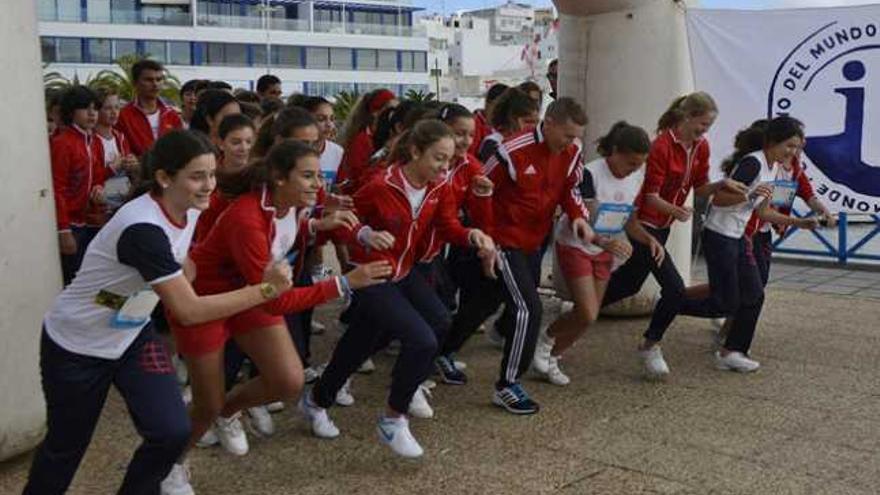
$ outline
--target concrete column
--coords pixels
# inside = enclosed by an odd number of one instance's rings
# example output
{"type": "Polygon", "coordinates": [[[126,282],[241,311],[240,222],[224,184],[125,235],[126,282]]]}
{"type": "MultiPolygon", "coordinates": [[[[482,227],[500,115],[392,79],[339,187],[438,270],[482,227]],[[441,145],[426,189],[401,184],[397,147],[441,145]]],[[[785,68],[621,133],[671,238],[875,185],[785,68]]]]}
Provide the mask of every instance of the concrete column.
{"type": "Polygon", "coordinates": [[[45,411],[40,383],[38,348],[42,316],[59,290],[61,281],[54,208],[52,196],[40,59],[34,2],[23,8],[8,9],[0,19],[0,66],[16,68],[5,72],[0,81],[0,93],[11,96],[5,100],[7,115],[20,116],[8,123],[0,134],[0,182],[3,186],[3,193],[0,197],[0,235],[4,240],[0,246],[0,332],[4,339],[0,349],[0,387],[3,405],[0,409],[0,461],[32,448],[40,441],[44,431],[45,411]]]}
{"type": "MultiPolygon", "coordinates": [[[[604,0],[585,2],[574,0],[554,0],[562,15],[559,37],[560,95],[573,97],[584,104],[590,120],[585,138],[589,160],[597,156],[592,144],[617,121],[623,119],[640,126],[653,133],[658,118],[675,97],[693,91],[693,86],[683,4],[669,0],[604,0]]],[[[676,224],[666,245],[687,284],[690,279],[691,256],[690,252],[691,224],[676,224]]],[[[605,313],[627,315],[645,314],[651,312],[660,289],[650,276],[639,294],[606,309],[605,313]]]]}

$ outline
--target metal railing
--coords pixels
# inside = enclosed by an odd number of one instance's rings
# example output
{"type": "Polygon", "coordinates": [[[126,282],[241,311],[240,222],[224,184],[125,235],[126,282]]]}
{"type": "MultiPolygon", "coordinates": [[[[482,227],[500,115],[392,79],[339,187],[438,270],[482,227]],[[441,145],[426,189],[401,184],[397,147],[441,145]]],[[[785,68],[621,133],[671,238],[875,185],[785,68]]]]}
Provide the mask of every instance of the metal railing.
{"type": "MultiPolygon", "coordinates": [[[[838,225],[836,231],[836,239],[828,231],[814,230],[809,232],[821,245],[821,249],[808,249],[800,247],[790,247],[786,244],[799,229],[792,227],[787,230],[785,234],[774,242],[774,251],[788,254],[827,257],[836,259],[838,264],[845,265],[851,260],[867,260],[876,261],[880,260],[880,255],[866,252],[870,242],[880,234],[880,215],[866,215],[870,220],[870,229],[858,239],[850,239],[849,230],[852,225],[851,215],[843,212],[838,214],[838,225]]],[[[798,217],[803,217],[808,215],[792,209],[792,214],[798,217]]],[[[863,214],[856,217],[865,217],[863,214]]]]}
{"type": "MultiPolygon", "coordinates": [[[[166,13],[158,15],[150,12],[138,11],[114,10],[108,15],[97,15],[93,13],[88,14],[85,22],[99,24],[136,24],[182,26],[192,26],[192,15],[188,13],[166,13]]],[[[40,9],[38,13],[40,22],[62,22],[79,23],[83,22],[84,11],[73,13],[62,12],[40,9]]]]}

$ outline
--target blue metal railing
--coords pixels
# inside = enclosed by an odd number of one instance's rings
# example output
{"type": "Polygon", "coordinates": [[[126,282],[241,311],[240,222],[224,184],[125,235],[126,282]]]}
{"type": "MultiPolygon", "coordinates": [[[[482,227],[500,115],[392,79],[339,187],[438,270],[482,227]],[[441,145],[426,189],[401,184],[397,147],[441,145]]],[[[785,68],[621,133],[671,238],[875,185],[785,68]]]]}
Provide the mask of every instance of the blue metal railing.
{"type": "MultiPolygon", "coordinates": [[[[872,228],[851,246],[849,246],[849,240],[850,216],[846,213],[838,214],[837,240],[827,237],[821,229],[809,232],[813,237],[818,240],[824,249],[811,249],[787,247],[782,244],[791,239],[794,234],[800,230],[794,227],[789,228],[786,233],[774,242],[774,251],[780,253],[835,258],[838,264],[845,265],[851,260],[867,260],[880,261],[880,255],[864,252],[869,242],[880,234],[880,215],[870,215],[872,228]]],[[[793,216],[802,217],[807,215],[796,210],[792,210],[793,216]]]]}

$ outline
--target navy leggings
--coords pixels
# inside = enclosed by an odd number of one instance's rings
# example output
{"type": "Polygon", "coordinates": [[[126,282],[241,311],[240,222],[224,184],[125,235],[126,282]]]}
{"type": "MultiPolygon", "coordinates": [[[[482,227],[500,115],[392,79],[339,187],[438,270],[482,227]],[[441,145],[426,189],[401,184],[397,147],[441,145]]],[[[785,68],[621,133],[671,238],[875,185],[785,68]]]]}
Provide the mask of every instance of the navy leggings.
{"type": "Polygon", "coordinates": [[[327,409],[333,404],[337,393],[345,382],[385,339],[395,338],[401,341],[401,350],[393,369],[390,395],[387,404],[398,413],[407,413],[411,399],[418,387],[430,374],[438,347],[438,342],[442,341],[452,321],[448,311],[435,292],[419,272],[413,269],[407,276],[396,282],[390,282],[358,290],[354,295],[356,302],[350,326],[339,341],[329,363],[313,389],[313,397],[317,405],[327,409]]]}
{"type": "Polygon", "coordinates": [[[47,432],[33,459],[27,484],[23,493],[27,495],[52,495],[65,493],[74,476],[90,442],[111,386],[115,387],[125,401],[135,426],[143,440],[128,466],[119,494],[157,494],[161,483],[186,447],[190,436],[190,420],[179,390],[166,346],[149,324],[119,359],[110,360],[73,353],[58,346],[44,331],[41,340],[40,361],[42,382],[47,408],[47,432]]]}
{"type": "Polygon", "coordinates": [[[715,232],[709,229],[704,229],[703,242],[709,280],[710,292],[708,297],[700,299],[691,299],[683,298],[675,304],[662,304],[662,297],[655,310],[646,337],[652,340],[659,340],[677,314],[708,318],[715,317],[733,317],[733,322],[724,347],[729,350],[748,353],[753,337],[764,299],[763,283],[751,244],[745,237],[733,238],[715,232]]]}

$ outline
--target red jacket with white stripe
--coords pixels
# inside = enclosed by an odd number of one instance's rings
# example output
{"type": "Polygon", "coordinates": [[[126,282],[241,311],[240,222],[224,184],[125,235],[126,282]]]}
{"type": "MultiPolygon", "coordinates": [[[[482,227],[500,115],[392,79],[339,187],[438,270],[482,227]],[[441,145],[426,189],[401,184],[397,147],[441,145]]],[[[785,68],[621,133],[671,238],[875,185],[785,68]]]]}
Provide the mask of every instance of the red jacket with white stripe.
{"type": "MultiPolygon", "coordinates": [[[[135,99],[121,109],[116,127],[127,139],[132,153],[140,157],[151,147],[155,140],[147,115],[135,99]]],[[[160,100],[156,102],[159,114],[159,123],[158,138],[174,130],[183,128],[183,124],[177,111],[160,100]]]]}
{"type": "MultiPolygon", "coordinates": [[[[492,210],[491,195],[480,196],[473,192],[472,185],[475,177],[483,175],[483,165],[475,156],[468,154],[447,173],[446,180],[449,184],[456,211],[464,210],[470,225],[485,231],[492,225],[492,210]]],[[[420,257],[420,262],[430,262],[438,255],[447,241],[433,228],[429,235],[424,238],[423,246],[418,252],[423,253],[420,257]]]]}
{"type": "Polygon", "coordinates": [[[354,196],[355,210],[362,224],[352,229],[340,229],[336,232],[349,246],[352,263],[359,264],[382,260],[390,261],[393,269],[392,280],[397,281],[407,276],[417,259],[422,239],[436,229],[439,235],[453,244],[468,245],[470,230],[462,226],[458,218],[453,194],[447,181],[436,181],[428,184],[421,206],[414,215],[406,192],[405,179],[400,165],[393,165],[383,174],[362,187],[354,196]],[[396,238],[392,249],[378,251],[369,249],[358,242],[357,234],[365,225],[375,231],[387,231],[396,238]]]}
{"type": "Polygon", "coordinates": [[[52,176],[58,231],[67,231],[72,226],[82,226],[88,224],[101,225],[95,220],[100,217],[101,207],[90,201],[90,196],[94,188],[103,184],[106,176],[102,141],[93,134],[88,134],[75,125],[66,127],[51,139],[50,148],[52,176]]]}
{"type": "Polygon", "coordinates": [[[494,183],[492,208],[494,225],[489,233],[500,247],[519,249],[528,252],[537,251],[550,231],[556,209],[559,205],[571,219],[588,218],[589,214],[582,200],[578,186],[583,173],[581,144],[577,141],[558,153],[552,153],[545,141],[541,126],[508,137],[486,162],[485,168],[487,177],[494,183]]]}
{"type": "Polygon", "coordinates": [[[644,183],[638,201],[638,216],[642,223],[651,227],[661,229],[669,227],[675,219],[670,215],[666,215],[651,207],[644,200],[645,195],[655,194],[666,201],[677,206],[682,206],[693,188],[698,188],[708,183],[709,159],[710,153],[708,141],[703,137],[688,150],[675,136],[671,130],[664,130],[652,143],[647,161],[644,183]]]}
{"type": "MultiPolygon", "coordinates": [[[[196,267],[196,277],[192,285],[198,294],[217,294],[260,283],[266,266],[272,261],[271,249],[276,236],[286,234],[276,232],[274,218],[277,211],[270,205],[265,191],[253,191],[238,197],[223,211],[207,235],[189,254],[196,267]]],[[[271,314],[296,313],[339,297],[341,290],[335,277],[306,287],[296,287],[287,291],[280,297],[259,307],[271,314]]],[[[304,250],[309,239],[308,216],[301,216],[294,246],[300,251],[295,262],[297,272],[301,269],[304,250]]]]}
{"type": "MultiPolygon", "coordinates": [[[[794,156],[790,163],[790,171],[786,174],[797,183],[797,190],[796,195],[806,202],[816,196],[809,179],[803,170],[802,166],[798,157],[794,156]]],[[[767,222],[760,219],[757,212],[753,212],[752,216],[747,224],[745,233],[747,237],[751,237],[756,233],[761,230],[767,222]]],[[[781,236],[785,233],[786,226],[773,226],[781,236]]],[[[780,208],[779,212],[788,215],[792,212],[790,208],[780,208]]]]}
{"type": "Polygon", "coordinates": [[[485,111],[481,110],[474,111],[475,127],[474,139],[467,153],[469,153],[475,156],[478,154],[483,139],[494,132],[494,130],[487,120],[485,111]]]}
{"type": "Polygon", "coordinates": [[[370,159],[375,151],[370,130],[367,128],[356,135],[349,146],[345,151],[341,164],[338,171],[337,182],[340,186],[341,191],[346,194],[353,194],[367,182],[365,180],[368,176],[363,175],[369,172],[370,159]]]}

